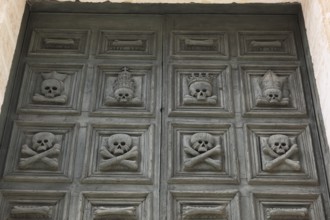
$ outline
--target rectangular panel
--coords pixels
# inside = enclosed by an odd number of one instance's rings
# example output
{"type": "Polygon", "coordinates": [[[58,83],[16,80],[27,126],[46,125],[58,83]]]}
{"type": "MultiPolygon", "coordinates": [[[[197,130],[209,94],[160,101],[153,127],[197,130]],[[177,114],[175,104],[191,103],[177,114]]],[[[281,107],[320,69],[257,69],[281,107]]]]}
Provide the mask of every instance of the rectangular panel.
{"type": "Polygon", "coordinates": [[[270,123],[266,124],[246,124],[246,140],[247,157],[249,161],[249,182],[259,184],[284,184],[305,185],[318,184],[318,179],[310,131],[308,125],[304,124],[273,124],[270,123]]]}
{"type": "Polygon", "coordinates": [[[36,28],[33,32],[30,42],[30,46],[28,54],[30,56],[56,56],[60,57],[67,56],[76,56],[80,57],[83,56],[87,56],[89,51],[90,39],[90,30],[61,29],[40,29],[36,28]]]}
{"type": "Polygon", "coordinates": [[[106,115],[124,117],[147,117],[154,116],[156,102],[155,98],[157,93],[157,89],[155,86],[158,78],[157,67],[150,65],[146,65],[126,64],[124,65],[106,65],[98,66],[95,72],[93,88],[94,89],[93,98],[93,111],[90,115],[102,116],[106,115]]]}
{"type": "Polygon", "coordinates": [[[297,66],[284,65],[280,66],[262,65],[243,65],[240,66],[242,106],[242,109],[244,116],[255,117],[301,117],[306,116],[306,107],[304,94],[302,85],[300,68],[297,66]]]}
{"type": "Polygon", "coordinates": [[[53,114],[79,114],[81,111],[81,104],[82,100],[85,75],[85,65],[73,64],[36,63],[29,63],[26,67],[18,107],[18,111],[24,113],[53,114]]]}
{"type": "Polygon", "coordinates": [[[97,56],[100,57],[119,58],[127,60],[128,59],[156,59],[156,33],[149,31],[108,31],[104,30],[100,32],[100,39],[99,39],[97,56]]]}
{"type": "Polygon", "coordinates": [[[9,145],[9,152],[7,158],[4,178],[8,180],[18,181],[47,182],[66,182],[71,181],[73,169],[73,164],[75,156],[76,148],[75,140],[77,132],[77,125],[75,124],[50,122],[29,122],[17,121],[13,129],[11,141],[9,145]]]}
{"type": "Polygon", "coordinates": [[[106,124],[90,125],[88,139],[85,143],[88,143],[85,163],[83,182],[93,183],[102,182],[109,182],[116,183],[120,182],[125,183],[153,183],[153,166],[155,145],[154,134],[154,126],[149,124],[144,124],[106,124]]]}
{"type": "Polygon", "coordinates": [[[195,32],[189,31],[175,31],[177,32],[172,32],[171,43],[170,55],[174,58],[179,59],[211,59],[228,58],[228,41],[226,33],[222,32],[215,32],[193,31],[195,32]]]}
{"type": "Polygon", "coordinates": [[[169,116],[201,116],[205,117],[224,116],[228,117],[232,115],[232,93],[231,74],[230,67],[225,65],[174,65],[170,67],[171,74],[168,76],[170,77],[169,94],[169,116]]]}
{"type": "Polygon", "coordinates": [[[261,59],[268,58],[282,58],[289,59],[287,58],[295,59],[297,56],[293,32],[272,32],[256,31],[254,32],[239,32],[239,50],[240,56],[250,58],[256,57],[261,59]]]}

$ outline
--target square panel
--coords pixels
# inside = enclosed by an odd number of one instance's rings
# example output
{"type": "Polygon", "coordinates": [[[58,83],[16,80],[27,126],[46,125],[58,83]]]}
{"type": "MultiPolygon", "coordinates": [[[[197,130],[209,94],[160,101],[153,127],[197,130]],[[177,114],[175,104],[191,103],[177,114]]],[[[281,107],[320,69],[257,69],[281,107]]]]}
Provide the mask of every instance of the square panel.
{"type": "Polygon", "coordinates": [[[128,183],[153,183],[153,162],[155,145],[154,134],[154,125],[146,124],[103,124],[93,125],[95,124],[89,126],[89,134],[90,132],[87,148],[88,152],[86,155],[83,182],[93,183],[98,182],[108,182],[119,183],[123,182],[128,183]]]}
{"type": "Polygon", "coordinates": [[[90,30],[68,29],[40,29],[38,28],[33,30],[29,49],[28,56],[51,56],[64,57],[69,56],[82,57],[86,57],[89,51],[90,39],[90,30]]]}
{"type": "Polygon", "coordinates": [[[279,31],[266,32],[264,31],[247,31],[238,33],[239,43],[239,56],[246,58],[258,58],[263,59],[268,58],[272,58],[279,59],[277,58],[292,59],[297,59],[297,54],[295,44],[294,36],[293,32],[279,31]]]}
{"type": "Polygon", "coordinates": [[[214,191],[210,192],[206,191],[170,191],[169,194],[170,199],[167,212],[169,220],[233,220],[237,220],[241,219],[240,216],[239,194],[235,191],[214,191]]]}
{"type": "Polygon", "coordinates": [[[245,126],[247,156],[249,164],[249,182],[253,184],[276,184],[313,185],[318,184],[318,180],[317,173],[313,151],[313,146],[309,126],[306,124],[269,124],[248,124],[245,126]]]}
{"type": "Polygon", "coordinates": [[[66,192],[56,191],[21,191],[0,191],[2,199],[0,209],[0,219],[16,220],[14,219],[21,220],[37,219],[50,220],[61,220],[67,218],[67,208],[66,208],[68,204],[66,192]]]}
{"type": "Polygon", "coordinates": [[[228,38],[226,32],[215,32],[197,31],[199,32],[193,31],[176,31],[171,33],[171,43],[170,54],[173,58],[178,59],[211,59],[228,58],[229,54],[228,49],[228,38]]]}
{"type": "Polygon", "coordinates": [[[104,191],[106,192],[82,192],[82,205],[81,209],[83,210],[82,216],[77,219],[84,220],[99,220],[103,219],[112,220],[151,220],[153,214],[151,193],[147,192],[122,192],[118,191],[114,192],[104,191]]]}
{"type": "Polygon", "coordinates": [[[33,64],[31,63],[26,66],[25,73],[18,106],[18,111],[22,113],[54,114],[77,114],[81,112],[81,105],[85,74],[85,66],[77,64],[33,64]]]}
{"type": "Polygon", "coordinates": [[[67,123],[55,123],[27,122],[17,121],[14,126],[9,147],[4,177],[5,180],[17,181],[46,182],[66,182],[71,181],[75,150],[75,142],[78,126],[79,125],[67,123]]]}
{"type": "Polygon", "coordinates": [[[236,148],[232,124],[213,124],[197,123],[193,124],[183,123],[174,123],[169,125],[170,127],[168,149],[168,162],[169,182],[174,183],[205,183],[206,180],[209,183],[237,183],[238,174],[236,160],[236,148]]]}
{"type": "Polygon", "coordinates": [[[128,117],[148,117],[153,116],[156,103],[155,97],[157,89],[155,86],[156,84],[157,74],[155,66],[147,65],[129,65],[108,65],[98,66],[95,75],[94,86],[95,90],[93,94],[93,108],[91,115],[100,116],[111,115],[109,116],[128,117]]]}
{"type": "Polygon", "coordinates": [[[306,107],[299,66],[277,66],[245,65],[240,67],[242,104],[244,115],[250,117],[301,117],[306,116],[306,107]]]}
{"type": "Polygon", "coordinates": [[[196,116],[211,117],[220,116],[229,117],[233,115],[232,106],[232,89],[230,67],[226,65],[174,65],[170,68],[171,72],[169,81],[171,85],[169,92],[169,116],[196,116]]]}
{"type": "Polygon", "coordinates": [[[156,33],[151,31],[113,31],[103,30],[99,33],[100,37],[99,39],[97,57],[123,58],[126,60],[131,58],[134,59],[156,59],[156,33]]]}
{"type": "Polygon", "coordinates": [[[280,193],[266,193],[258,192],[252,193],[252,203],[254,207],[256,220],[290,220],[294,219],[305,220],[324,220],[326,219],[324,214],[322,202],[321,195],[312,193],[305,194],[303,193],[290,191],[285,193],[284,191],[280,193]]]}

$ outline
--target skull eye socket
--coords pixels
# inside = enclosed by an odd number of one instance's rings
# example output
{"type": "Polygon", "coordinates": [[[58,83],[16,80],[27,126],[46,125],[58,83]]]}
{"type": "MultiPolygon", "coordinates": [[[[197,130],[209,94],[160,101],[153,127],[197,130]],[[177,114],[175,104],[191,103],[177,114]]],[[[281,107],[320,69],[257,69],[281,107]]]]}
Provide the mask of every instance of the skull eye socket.
{"type": "Polygon", "coordinates": [[[199,140],[198,143],[201,144],[204,142],[201,140],[199,140]]]}
{"type": "Polygon", "coordinates": [[[208,90],[204,89],[201,91],[205,92],[208,90]]]}
{"type": "Polygon", "coordinates": [[[57,90],[57,87],[52,87],[53,90],[57,90]]]}
{"type": "Polygon", "coordinates": [[[116,147],[119,143],[118,142],[114,142],[114,144],[116,147]]]}
{"type": "Polygon", "coordinates": [[[126,93],[125,96],[128,97],[130,95],[126,93]]]}
{"type": "Polygon", "coordinates": [[[124,142],[119,143],[122,145],[123,145],[127,144],[124,142]]]}
{"type": "Polygon", "coordinates": [[[124,95],[120,93],[119,95],[120,97],[124,95]]]}
{"type": "Polygon", "coordinates": [[[48,140],[46,139],[45,138],[44,143],[48,143],[48,140]]]}
{"type": "Polygon", "coordinates": [[[277,94],[274,95],[277,99],[278,95],[277,94]]]}
{"type": "Polygon", "coordinates": [[[208,141],[203,142],[206,144],[208,144],[208,141]]]}
{"type": "Polygon", "coordinates": [[[48,90],[51,88],[48,86],[46,86],[45,89],[48,90]]]}
{"type": "Polygon", "coordinates": [[[281,146],[286,146],[286,143],[281,143],[281,146]]]}
{"type": "Polygon", "coordinates": [[[280,144],[277,142],[275,142],[275,146],[279,146],[280,144]]]}
{"type": "Polygon", "coordinates": [[[272,98],[273,96],[273,94],[271,94],[268,96],[272,98]]]}
{"type": "Polygon", "coordinates": [[[42,140],[38,140],[37,143],[40,143],[38,144],[42,143],[42,140]]]}
{"type": "Polygon", "coordinates": [[[198,89],[196,89],[196,92],[200,92],[200,90],[198,89]]]}

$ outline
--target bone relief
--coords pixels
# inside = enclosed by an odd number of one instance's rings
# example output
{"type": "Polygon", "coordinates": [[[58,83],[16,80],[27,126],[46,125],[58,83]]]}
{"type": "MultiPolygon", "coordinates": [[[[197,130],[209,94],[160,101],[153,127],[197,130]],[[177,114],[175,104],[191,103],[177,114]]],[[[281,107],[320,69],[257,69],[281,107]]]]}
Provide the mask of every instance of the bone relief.
{"type": "Polygon", "coordinates": [[[276,74],[270,70],[265,73],[265,74],[260,80],[259,78],[259,83],[258,85],[261,91],[261,94],[257,97],[256,101],[256,105],[259,106],[288,106],[289,104],[289,90],[287,87],[287,78],[285,77],[280,77],[276,74]]]}
{"type": "Polygon", "coordinates": [[[263,163],[263,167],[264,171],[272,172],[273,171],[300,171],[301,168],[300,163],[298,156],[299,149],[293,137],[291,140],[288,136],[280,134],[276,134],[269,137],[267,141],[262,145],[262,151],[264,156],[263,163]]]}
{"type": "Polygon", "coordinates": [[[94,213],[94,219],[107,219],[111,220],[122,219],[130,219],[134,217],[136,217],[136,207],[131,206],[129,207],[99,207],[95,208],[94,213]]]}
{"type": "Polygon", "coordinates": [[[204,206],[190,206],[188,205],[183,207],[182,214],[183,219],[216,219],[220,218],[225,217],[227,213],[226,208],[225,206],[204,206]]]}
{"type": "Polygon", "coordinates": [[[99,166],[101,171],[118,170],[122,170],[122,169],[130,171],[136,171],[138,168],[138,156],[139,154],[137,146],[133,146],[133,142],[131,137],[126,134],[114,134],[106,139],[103,144],[100,148],[99,152],[102,157],[99,166]]]}
{"type": "Polygon", "coordinates": [[[67,75],[65,74],[61,74],[55,71],[51,72],[42,74],[43,81],[41,82],[40,89],[40,93],[36,93],[32,98],[33,101],[37,103],[48,104],[65,104],[67,100],[67,96],[64,92],[65,88],[64,87],[64,80],[66,79],[67,75]]]}
{"type": "Polygon", "coordinates": [[[108,105],[122,105],[137,104],[141,104],[141,102],[140,98],[136,97],[136,85],[137,87],[135,80],[131,78],[131,73],[129,72],[127,67],[123,67],[123,71],[119,73],[117,78],[114,82],[113,87],[113,94],[107,96],[105,100],[105,104],[108,105]]]}
{"type": "Polygon", "coordinates": [[[221,159],[222,149],[220,145],[215,143],[215,140],[213,136],[207,133],[196,133],[191,136],[189,145],[184,146],[184,169],[189,171],[190,170],[198,169],[200,168],[208,170],[222,170],[222,164],[221,159]]]}
{"type": "Polygon", "coordinates": [[[52,207],[48,206],[21,206],[17,205],[12,207],[10,213],[10,217],[16,219],[47,219],[51,218],[52,212],[52,207]]]}
{"type": "Polygon", "coordinates": [[[58,157],[60,153],[61,147],[57,142],[56,144],[56,138],[54,134],[49,132],[40,132],[33,135],[32,140],[32,145],[24,144],[21,149],[21,157],[19,161],[19,169],[37,169],[54,170],[58,170],[58,157]]]}
{"type": "Polygon", "coordinates": [[[217,100],[217,96],[213,95],[212,96],[213,90],[212,81],[216,78],[212,75],[208,73],[201,72],[199,73],[191,73],[191,75],[186,78],[188,86],[189,93],[190,94],[185,96],[183,100],[185,105],[186,103],[187,105],[194,104],[200,104],[215,105],[217,100]]]}

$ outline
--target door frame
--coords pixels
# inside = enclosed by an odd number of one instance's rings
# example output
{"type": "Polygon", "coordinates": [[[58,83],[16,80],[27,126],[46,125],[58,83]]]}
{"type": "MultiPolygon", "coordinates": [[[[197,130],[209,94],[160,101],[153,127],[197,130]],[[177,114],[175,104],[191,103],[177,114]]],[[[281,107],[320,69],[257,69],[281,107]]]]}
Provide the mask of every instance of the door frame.
{"type": "MultiPolygon", "coordinates": [[[[300,32],[304,49],[307,72],[308,72],[308,82],[310,89],[313,106],[309,114],[315,119],[319,145],[321,148],[316,156],[322,159],[323,170],[326,175],[326,179],[328,191],[330,191],[330,155],[328,142],[326,137],[325,128],[322,115],[320,102],[317,91],[317,87],[306,33],[302,9],[300,3],[278,4],[185,4],[143,4],[121,3],[98,3],[58,2],[41,2],[32,0],[25,10],[13,60],[8,82],[0,117],[0,135],[1,143],[7,143],[10,137],[13,125],[17,103],[12,101],[18,96],[21,80],[19,80],[23,71],[19,71],[19,60],[25,34],[30,14],[37,12],[70,13],[95,13],[118,14],[165,14],[169,13],[174,14],[264,14],[272,14],[295,15],[299,24],[300,32]]],[[[8,151],[7,146],[3,145],[0,148],[0,176],[2,176],[4,171],[5,159],[8,151]]]]}

